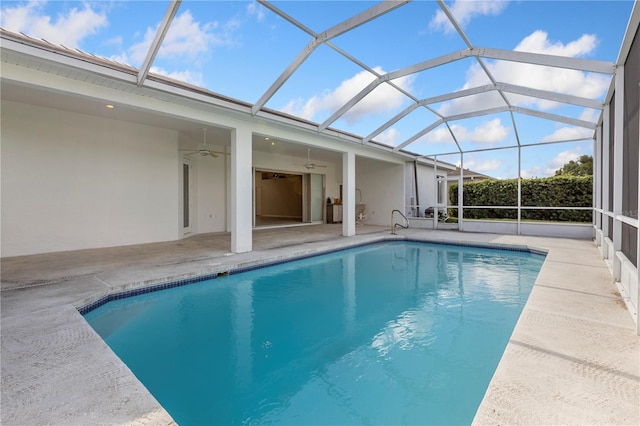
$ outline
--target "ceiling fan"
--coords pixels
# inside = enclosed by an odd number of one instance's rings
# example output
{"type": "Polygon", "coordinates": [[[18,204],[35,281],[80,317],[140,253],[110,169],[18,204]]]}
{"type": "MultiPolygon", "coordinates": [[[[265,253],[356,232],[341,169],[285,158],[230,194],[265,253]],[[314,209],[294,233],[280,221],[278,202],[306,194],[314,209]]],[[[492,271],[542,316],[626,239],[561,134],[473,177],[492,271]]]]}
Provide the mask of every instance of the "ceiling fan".
{"type": "Polygon", "coordinates": [[[315,167],[325,168],[328,166],[316,164],[310,161],[310,149],[307,149],[307,162],[303,165],[306,169],[311,170],[317,168],[315,167]]]}
{"type": "Polygon", "coordinates": [[[196,150],[190,150],[182,149],[179,151],[188,151],[186,155],[188,156],[192,155],[197,154],[204,157],[209,156],[213,158],[217,158],[218,154],[223,155],[228,155],[228,153],[217,151],[210,150],[207,145],[206,138],[206,133],[207,129],[203,127],[203,148],[196,150]]]}

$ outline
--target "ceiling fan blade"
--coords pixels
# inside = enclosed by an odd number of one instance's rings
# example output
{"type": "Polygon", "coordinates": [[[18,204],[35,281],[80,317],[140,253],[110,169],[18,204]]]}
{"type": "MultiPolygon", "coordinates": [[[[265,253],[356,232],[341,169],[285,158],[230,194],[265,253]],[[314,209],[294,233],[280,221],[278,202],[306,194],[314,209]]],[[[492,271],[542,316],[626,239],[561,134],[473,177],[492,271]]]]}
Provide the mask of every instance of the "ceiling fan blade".
{"type": "Polygon", "coordinates": [[[218,156],[217,154],[211,151],[210,151],[208,155],[213,158],[217,158],[218,156]]]}

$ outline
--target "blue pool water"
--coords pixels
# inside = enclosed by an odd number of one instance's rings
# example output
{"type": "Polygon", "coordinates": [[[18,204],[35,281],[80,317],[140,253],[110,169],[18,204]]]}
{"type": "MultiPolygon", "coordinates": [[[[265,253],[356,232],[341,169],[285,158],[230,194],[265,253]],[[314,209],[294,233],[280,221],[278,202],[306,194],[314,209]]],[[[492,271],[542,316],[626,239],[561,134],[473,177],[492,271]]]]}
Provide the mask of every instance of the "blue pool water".
{"type": "Polygon", "coordinates": [[[85,314],[86,319],[180,425],[239,424],[352,425],[363,424],[469,424],[473,418],[545,257],[531,253],[409,242],[387,242],[342,251],[114,301],[85,314]]]}

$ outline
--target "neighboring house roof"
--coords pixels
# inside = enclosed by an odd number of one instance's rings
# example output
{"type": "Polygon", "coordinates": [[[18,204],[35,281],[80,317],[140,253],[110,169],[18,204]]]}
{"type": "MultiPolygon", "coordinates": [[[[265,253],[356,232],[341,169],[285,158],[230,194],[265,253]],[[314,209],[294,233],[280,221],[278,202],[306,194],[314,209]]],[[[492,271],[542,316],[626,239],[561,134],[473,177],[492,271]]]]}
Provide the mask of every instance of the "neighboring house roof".
{"type": "MultiPolygon", "coordinates": [[[[463,174],[463,178],[486,179],[495,179],[494,177],[477,172],[472,170],[466,169],[464,169],[463,174]]],[[[449,176],[459,176],[461,171],[461,167],[455,167],[457,168],[453,171],[449,172],[449,176]]]]}

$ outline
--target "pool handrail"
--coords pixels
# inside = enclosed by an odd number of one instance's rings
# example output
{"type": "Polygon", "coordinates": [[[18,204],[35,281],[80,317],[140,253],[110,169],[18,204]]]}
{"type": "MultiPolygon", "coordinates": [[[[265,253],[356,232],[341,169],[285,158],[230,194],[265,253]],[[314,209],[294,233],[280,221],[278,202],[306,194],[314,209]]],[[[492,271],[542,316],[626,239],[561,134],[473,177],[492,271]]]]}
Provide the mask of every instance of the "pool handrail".
{"type": "Polygon", "coordinates": [[[409,227],[409,222],[407,218],[400,210],[396,209],[393,209],[391,213],[391,233],[392,235],[396,235],[396,226],[398,226],[404,229],[408,229],[409,227]],[[394,216],[393,216],[395,212],[399,213],[405,221],[405,225],[403,225],[397,222],[394,222],[394,216]]]}

